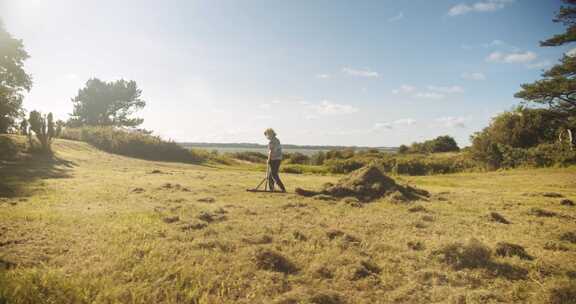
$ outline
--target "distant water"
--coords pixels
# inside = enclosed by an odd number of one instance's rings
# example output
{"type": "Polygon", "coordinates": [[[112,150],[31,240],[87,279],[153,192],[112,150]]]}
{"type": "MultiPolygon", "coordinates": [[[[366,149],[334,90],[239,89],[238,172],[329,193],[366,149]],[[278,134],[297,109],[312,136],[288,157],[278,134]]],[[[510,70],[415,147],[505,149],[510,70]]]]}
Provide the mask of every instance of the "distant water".
{"type": "MultiPolygon", "coordinates": [[[[215,150],[221,153],[249,152],[258,152],[266,154],[267,152],[267,146],[242,146],[240,145],[231,147],[231,146],[212,145],[206,144],[196,144],[182,143],[180,144],[186,148],[193,149],[200,149],[212,151],[215,150]]],[[[298,152],[307,155],[311,155],[320,151],[324,151],[324,152],[337,149],[342,149],[346,147],[316,147],[312,148],[302,147],[287,147],[283,147],[283,152],[288,153],[293,153],[298,152]]],[[[386,152],[395,152],[397,148],[374,148],[386,152]]],[[[356,147],[355,150],[366,150],[371,148],[363,147],[356,147]]]]}

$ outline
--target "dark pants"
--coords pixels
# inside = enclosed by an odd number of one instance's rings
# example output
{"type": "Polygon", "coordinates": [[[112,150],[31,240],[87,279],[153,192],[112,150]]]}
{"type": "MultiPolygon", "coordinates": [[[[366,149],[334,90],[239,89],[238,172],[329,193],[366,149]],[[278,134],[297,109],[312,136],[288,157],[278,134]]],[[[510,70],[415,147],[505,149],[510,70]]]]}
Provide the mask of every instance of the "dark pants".
{"type": "Polygon", "coordinates": [[[269,181],[268,179],[269,185],[269,189],[273,191],[274,189],[274,183],[276,182],[282,191],[286,191],[284,185],[280,179],[279,175],[278,175],[281,162],[281,160],[271,160],[269,164],[270,168],[269,177],[268,175],[269,181]]]}

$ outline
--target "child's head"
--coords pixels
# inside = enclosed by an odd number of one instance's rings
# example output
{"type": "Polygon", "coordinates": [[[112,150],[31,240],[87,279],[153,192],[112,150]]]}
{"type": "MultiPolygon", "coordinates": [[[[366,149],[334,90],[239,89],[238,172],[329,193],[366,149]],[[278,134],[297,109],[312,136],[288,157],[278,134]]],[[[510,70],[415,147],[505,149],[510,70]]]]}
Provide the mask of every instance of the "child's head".
{"type": "Polygon", "coordinates": [[[274,138],[276,135],[275,131],[271,128],[269,128],[265,130],[264,135],[269,139],[274,138]]]}

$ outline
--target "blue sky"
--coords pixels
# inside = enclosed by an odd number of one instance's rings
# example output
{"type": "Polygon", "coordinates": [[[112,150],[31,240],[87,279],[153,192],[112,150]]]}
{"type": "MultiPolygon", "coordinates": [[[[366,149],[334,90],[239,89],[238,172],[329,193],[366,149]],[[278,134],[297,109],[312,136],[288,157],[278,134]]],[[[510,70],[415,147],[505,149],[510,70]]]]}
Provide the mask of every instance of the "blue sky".
{"type": "Polygon", "coordinates": [[[216,0],[192,1],[176,0],[152,1],[0,0],[0,14],[7,29],[24,43],[31,56],[25,67],[34,76],[34,88],[25,98],[25,108],[52,112],[64,120],[73,108],[70,100],[90,77],[112,80],[122,78],[136,80],[148,105],[140,114],[145,120],[144,126],[165,137],[181,141],[224,142],[265,142],[262,131],[269,126],[275,128],[282,142],[292,144],[394,146],[448,134],[454,136],[462,146],[469,144],[469,135],[487,126],[492,116],[519,103],[513,96],[522,83],[534,81],[570,47],[540,48],[538,42],[562,31],[562,26],[551,21],[561,2],[536,0],[505,0],[305,1],[220,1],[216,0]]]}

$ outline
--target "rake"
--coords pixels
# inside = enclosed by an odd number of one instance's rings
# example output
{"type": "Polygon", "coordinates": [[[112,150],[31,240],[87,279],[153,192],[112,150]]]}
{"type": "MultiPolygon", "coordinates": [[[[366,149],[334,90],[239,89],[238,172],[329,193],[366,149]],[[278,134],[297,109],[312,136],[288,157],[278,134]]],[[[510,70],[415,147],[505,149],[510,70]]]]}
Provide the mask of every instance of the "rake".
{"type": "Polygon", "coordinates": [[[270,189],[269,180],[270,168],[268,163],[266,169],[266,174],[264,178],[255,188],[251,189],[247,189],[246,191],[251,192],[260,192],[277,193],[281,193],[283,192],[272,191],[274,190],[270,189]],[[260,189],[263,183],[264,184],[264,189],[260,189]]]}

